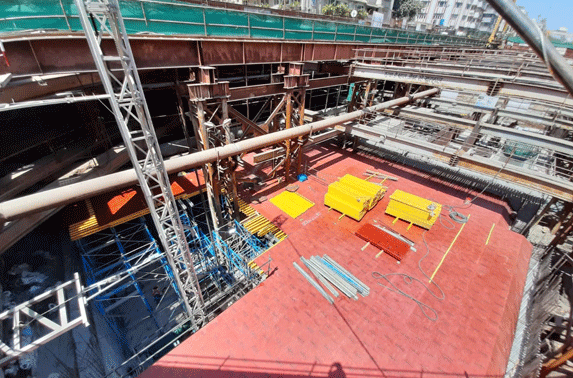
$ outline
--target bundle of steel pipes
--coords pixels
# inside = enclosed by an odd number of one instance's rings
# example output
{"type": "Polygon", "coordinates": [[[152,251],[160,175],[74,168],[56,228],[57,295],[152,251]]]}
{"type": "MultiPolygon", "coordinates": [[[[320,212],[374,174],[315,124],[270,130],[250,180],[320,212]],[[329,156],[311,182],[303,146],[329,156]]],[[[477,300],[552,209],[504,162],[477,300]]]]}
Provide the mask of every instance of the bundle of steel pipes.
{"type": "Polygon", "coordinates": [[[317,282],[295,262],[292,263],[295,267],[307,280],[313,286],[333,305],[334,299],[328,294],[325,288],[335,297],[339,296],[338,290],[349,298],[358,300],[358,295],[364,297],[369,294],[370,288],[326,254],[322,257],[318,256],[311,256],[310,259],[300,258],[303,263],[320,283],[324,286],[324,288],[317,282]]]}

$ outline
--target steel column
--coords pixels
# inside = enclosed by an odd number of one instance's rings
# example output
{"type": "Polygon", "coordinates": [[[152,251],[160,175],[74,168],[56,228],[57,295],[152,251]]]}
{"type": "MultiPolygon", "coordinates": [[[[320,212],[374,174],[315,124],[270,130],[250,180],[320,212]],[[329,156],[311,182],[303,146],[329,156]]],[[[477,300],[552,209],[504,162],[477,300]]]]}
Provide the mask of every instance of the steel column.
{"type": "MultiPolygon", "coordinates": [[[[288,130],[292,127],[292,101],[293,91],[288,89],[285,98],[285,129],[288,130]]],[[[289,177],[291,161],[291,139],[285,139],[285,146],[286,150],[285,155],[285,164],[284,162],[285,170],[285,182],[288,183],[289,181],[289,177]]]]}
{"type": "MultiPolygon", "coordinates": [[[[236,171],[236,164],[232,157],[229,157],[227,161],[228,165],[229,172],[226,173],[229,175],[230,182],[226,182],[226,186],[227,196],[232,196],[231,200],[232,202],[233,218],[238,219],[239,215],[239,209],[237,188],[236,171]]],[[[224,98],[221,101],[221,109],[223,122],[222,125],[225,135],[225,139],[226,145],[232,144],[233,140],[227,120],[229,119],[228,103],[228,99],[224,98]]]]}

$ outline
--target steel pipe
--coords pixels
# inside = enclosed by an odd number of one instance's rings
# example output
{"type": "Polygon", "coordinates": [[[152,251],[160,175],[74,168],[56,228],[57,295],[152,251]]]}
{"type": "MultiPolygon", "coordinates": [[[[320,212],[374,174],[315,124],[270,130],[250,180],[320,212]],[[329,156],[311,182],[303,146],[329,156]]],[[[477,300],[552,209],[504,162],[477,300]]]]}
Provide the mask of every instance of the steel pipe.
{"type": "Polygon", "coordinates": [[[314,258],[317,256],[311,256],[310,260],[306,260],[309,264],[309,266],[313,267],[317,271],[319,275],[323,277],[341,292],[348,297],[358,299],[356,295],[357,292],[349,285],[346,285],[343,280],[339,280],[335,273],[329,270],[314,258]]]}
{"type": "MultiPolygon", "coordinates": [[[[436,88],[389,101],[361,110],[354,111],[343,115],[264,135],[223,146],[198,152],[185,156],[165,161],[165,168],[170,174],[202,166],[206,164],[279,143],[288,139],[292,139],[351,121],[370,113],[409,103],[409,102],[437,94],[440,90],[436,88]]],[[[114,190],[137,184],[138,180],[134,170],[130,169],[105,176],[72,184],[58,188],[39,192],[0,203],[0,224],[32,214],[73,203],[88,198],[114,190]]]]}
{"type": "Polygon", "coordinates": [[[568,90],[569,94],[573,95],[573,69],[557,51],[553,45],[528,16],[524,13],[510,0],[486,0],[518,33],[538,55],[547,64],[551,67],[553,76],[568,90]]]}
{"type": "Polygon", "coordinates": [[[351,273],[346,269],[344,268],[333,259],[327,255],[325,254],[323,257],[323,261],[330,264],[344,274],[355,283],[357,284],[357,289],[361,289],[368,295],[370,291],[370,288],[357,278],[351,273]]]}
{"type": "Polygon", "coordinates": [[[358,300],[358,290],[349,283],[343,279],[335,272],[331,270],[321,263],[317,256],[311,256],[310,261],[314,263],[314,267],[328,280],[348,297],[353,299],[358,300]]]}
{"type": "Polygon", "coordinates": [[[339,295],[338,291],[336,291],[332,285],[316,270],[310,261],[301,256],[300,258],[303,263],[319,281],[324,287],[332,293],[334,297],[338,297],[339,295]]]}
{"type": "Polygon", "coordinates": [[[293,262],[293,265],[309,283],[317,289],[320,293],[328,302],[332,304],[334,303],[334,299],[328,295],[324,289],[307,273],[295,262],[293,262]]]}

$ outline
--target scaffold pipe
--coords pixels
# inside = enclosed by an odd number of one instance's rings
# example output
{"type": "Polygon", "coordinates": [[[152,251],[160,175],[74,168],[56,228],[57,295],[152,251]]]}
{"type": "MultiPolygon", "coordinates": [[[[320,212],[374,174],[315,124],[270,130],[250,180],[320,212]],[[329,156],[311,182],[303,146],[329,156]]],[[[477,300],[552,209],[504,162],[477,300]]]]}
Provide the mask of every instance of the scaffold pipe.
{"type": "MultiPolygon", "coordinates": [[[[413,101],[437,94],[440,89],[434,88],[379,104],[374,106],[335,117],[272,133],[237,142],[227,145],[202,151],[165,161],[165,168],[170,174],[202,166],[206,164],[279,143],[285,140],[295,138],[352,121],[370,113],[406,104],[413,101]]],[[[0,203],[0,224],[29,215],[69,204],[114,190],[137,184],[138,180],[134,169],[127,170],[49,190],[39,192],[0,203]]]]}
{"type": "Polygon", "coordinates": [[[550,68],[551,74],[566,88],[570,95],[573,95],[573,69],[559,53],[540,28],[523,12],[522,12],[512,0],[486,0],[515,30],[550,68]]]}

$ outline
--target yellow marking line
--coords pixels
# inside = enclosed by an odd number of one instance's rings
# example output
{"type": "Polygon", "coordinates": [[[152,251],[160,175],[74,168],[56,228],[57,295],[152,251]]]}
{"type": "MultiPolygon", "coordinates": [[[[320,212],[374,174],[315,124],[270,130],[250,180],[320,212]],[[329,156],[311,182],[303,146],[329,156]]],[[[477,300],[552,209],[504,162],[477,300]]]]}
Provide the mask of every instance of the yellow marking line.
{"type": "MultiPolygon", "coordinates": [[[[445,259],[448,254],[459,236],[467,223],[467,222],[462,225],[462,226],[448,248],[437,267],[431,277],[429,281],[430,284],[433,280],[437,272],[441,266],[445,259]]],[[[471,215],[472,214],[468,215],[468,222],[471,215]]]]}
{"type": "Polygon", "coordinates": [[[485,245],[488,245],[490,238],[492,234],[493,230],[495,226],[495,223],[493,223],[488,236],[486,241],[485,245]]]}

